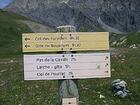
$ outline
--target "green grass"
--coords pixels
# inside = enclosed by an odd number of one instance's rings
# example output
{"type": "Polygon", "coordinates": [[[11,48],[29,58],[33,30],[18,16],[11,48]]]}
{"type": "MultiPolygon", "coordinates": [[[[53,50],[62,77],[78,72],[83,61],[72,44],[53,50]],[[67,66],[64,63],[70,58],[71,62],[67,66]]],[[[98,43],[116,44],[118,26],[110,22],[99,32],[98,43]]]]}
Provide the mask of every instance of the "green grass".
{"type": "MultiPolygon", "coordinates": [[[[140,103],[139,98],[140,100],[140,93],[139,95],[140,89],[140,49],[118,49],[122,51],[119,55],[114,55],[111,57],[111,61],[112,69],[116,70],[112,72],[112,76],[111,78],[103,79],[89,79],[79,80],[79,87],[80,101],[80,105],[95,105],[93,104],[100,105],[104,105],[102,104],[109,105],[139,105],[140,103]],[[114,94],[111,90],[111,83],[114,79],[118,79],[119,78],[125,80],[128,84],[128,88],[132,93],[132,95],[126,98],[122,99],[118,97],[114,96],[114,94]],[[100,99],[99,97],[100,93],[106,97],[104,99],[100,99]]],[[[0,98],[0,105],[20,105],[18,104],[25,105],[56,105],[57,101],[58,93],[58,86],[57,81],[24,81],[23,74],[23,65],[22,60],[20,57],[19,59],[15,58],[13,59],[2,59],[0,62],[0,70],[1,68],[0,75],[1,80],[0,78],[1,83],[0,92],[1,93],[0,98]]]]}
{"type": "Polygon", "coordinates": [[[110,45],[113,47],[118,47],[116,48],[120,47],[124,48],[128,48],[132,45],[135,44],[137,47],[140,46],[140,39],[139,41],[140,37],[140,32],[132,32],[134,33],[129,33],[121,34],[111,33],[110,36],[110,45]],[[112,43],[115,41],[117,43],[113,45],[112,43]]]}
{"type": "Polygon", "coordinates": [[[140,33],[135,32],[137,33],[132,33],[128,34],[127,39],[127,44],[130,45],[135,44],[139,44],[140,46],[140,33]]]}
{"type": "Polygon", "coordinates": [[[0,54],[0,58],[10,57],[17,56],[21,55],[21,37],[22,33],[27,32],[31,32],[31,31],[26,25],[19,22],[17,21],[19,20],[23,20],[27,19],[19,15],[0,10],[0,50],[1,48],[0,54]]]}
{"type": "Polygon", "coordinates": [[[140,49],[118,49],[123,51],[122,52],[122,53],[116,56],[116,55],[111,57],[111,61],[112,69],[116,70],[114,71],[112,71],[112,77],[109,79],[98,79],[84,80],[80,81],[80,85],[81,84],[83,88],[80,88],[81,99],[84,103],[79,105],[140,105],[140,100],[139,102],[140,97],[140,93],[139,95],[140,89],[140,53],[140,49]],[[132,93],[132,95],[126,98],[122,99],[113,95],[113,93],[111,90],[111,82],[115,79],[119,79],[117,78],[124,80],[128,83],[128,88],[132,93]],[[105,96],[105,98],[104,99],[100,99],[99,96],[101,94],[105,96]],[[87,97],[89,98],[86,98],[87,97]]]}

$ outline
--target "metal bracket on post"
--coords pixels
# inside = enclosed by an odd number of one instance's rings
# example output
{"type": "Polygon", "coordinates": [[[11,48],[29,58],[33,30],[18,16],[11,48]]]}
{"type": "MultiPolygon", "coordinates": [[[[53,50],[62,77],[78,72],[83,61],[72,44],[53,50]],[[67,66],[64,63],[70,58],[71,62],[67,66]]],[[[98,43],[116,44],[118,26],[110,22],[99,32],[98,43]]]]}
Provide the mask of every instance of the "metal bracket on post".
{"type": "MultiPolygon", "coordinates": [[[[79,100],[78,85],[78,80],[59,80],[59,85],[58,83],[59,87],[59,91],[58,95],[59,93],[58,105],[79,105],[79,100]]],[[[76,30],[76,28],[75,27],[70,25],[65,25],[67,26],[61,26],[57,27],[57,31],[60,32],[75,32],[76,30]]],[[[70,54],[73,52],[61,52],[64,54],[70,54]]]]}

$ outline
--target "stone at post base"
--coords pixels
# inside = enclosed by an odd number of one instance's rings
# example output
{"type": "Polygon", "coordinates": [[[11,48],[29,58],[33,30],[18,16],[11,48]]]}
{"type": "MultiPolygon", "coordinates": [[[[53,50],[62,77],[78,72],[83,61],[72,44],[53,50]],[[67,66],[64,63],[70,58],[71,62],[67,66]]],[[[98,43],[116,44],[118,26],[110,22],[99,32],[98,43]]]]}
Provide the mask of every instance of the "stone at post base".
{"type": "MultiPolygon", "coordinates": [[[[79,100],[78,85],[78,80],[61,80],[57,81],[60,83],[58,83],[59,87],[59,91],[58,95],[59,93],[58,105],[62,105],[62,99],[65,98],[76,98],[77,104],[78,105],[79,105],[79,100]]],[[[65,25],[67,26],[61,26],[57,27],[58,32],[75,32],[76,30],[76,28],[75,27],[70,25],[65,25]]],[[[73,53],[71,52],[62,52],[63,53],[73,53]]],[[[62,53],[60,52],[58,52],[58,53],[62,53]]]]}

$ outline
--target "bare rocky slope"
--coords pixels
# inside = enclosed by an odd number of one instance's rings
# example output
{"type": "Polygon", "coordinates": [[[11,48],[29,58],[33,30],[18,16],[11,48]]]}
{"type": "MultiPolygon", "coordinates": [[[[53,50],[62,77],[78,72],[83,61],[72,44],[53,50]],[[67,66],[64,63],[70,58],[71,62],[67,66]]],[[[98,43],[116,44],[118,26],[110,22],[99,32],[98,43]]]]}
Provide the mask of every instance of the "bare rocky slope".
{"type": "Polygon", "coordinates": [[[64,25],[68,24],[76,26],[78,31],[99,31],[104,30],[112,32],[119,32],[117,33],[124,32],[139,31],[140,29],[140,0],[15,0],[7,9],[10,11],[15,11],[13,12],[19,13],[32,19],[38,22],[55,27],[59,26],[60,25],[64,25]]]}
{"type": "Polygon", "coordinates": [[[38,33],[44,33],[55,32],[56,30],[52,27],[46,26],[48,25],[39,24],[39,23],[28,20],[21,20],[17,22],[21,22],[27,25],[33,32],[38,33]]]}

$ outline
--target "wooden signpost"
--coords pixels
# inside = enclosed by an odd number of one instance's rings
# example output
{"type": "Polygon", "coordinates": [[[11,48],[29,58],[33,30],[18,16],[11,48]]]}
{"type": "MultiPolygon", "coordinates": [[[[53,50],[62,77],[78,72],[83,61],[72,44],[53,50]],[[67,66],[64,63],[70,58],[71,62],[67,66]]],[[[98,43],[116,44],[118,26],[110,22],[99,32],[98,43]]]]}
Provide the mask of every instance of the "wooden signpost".
{"type": "MultiPolygon", "coordinates": [[[[59,88],[58,95],[59,95],[58,100],[58,105],[62,105],[65,104],[65,99],[67,100],[67,104],[75,103],[73,104],[78,105],[79,105],[79,99],[78,84],[78,80],[76,79],[71,79],[73,80],[67,79],[65,80],[59,80],[58,83],[59,88]],[[74,98],[75,100],[72,99],[74,98]]],[[[76,28],[73,26],[59,26],[61,27],[57,27],[58,32],[62,33],[63,32],[76,32],[76,28]]],[[[74,52],[72,52],[68,51],[70,52],[61,52],[64,54],[70,54],[74,52]]]]}
{"type": "Polygon", "coordinates": [[[110,53],[107,52],[103,53],[84,53],[74,54],[70,51],[79,51],[100,50],[109,50],[109,33],[107,32],[69,32],[75,29],[74,28],[62,26],[62,27],[57,28],[61,31],[58,33],[35,33],[23,34],[22,39],[23,44],[22,48],[24,53],[31,52],[56,52],[60,51],[63,53],[59,54],[25,54],[24,57],[24,79],[27,80],[59,80],[59,101],[58,105],[79,105],[79,104],[78,84],[77,86],[78,81],[74,79],[95,78],[104,78],[109,77],[111,76],[110,67],[110,53]],[[67,33],[65,32],[70,31],[67,33]],[[64,30],[66,29],[67,31],[64,30]]]}

